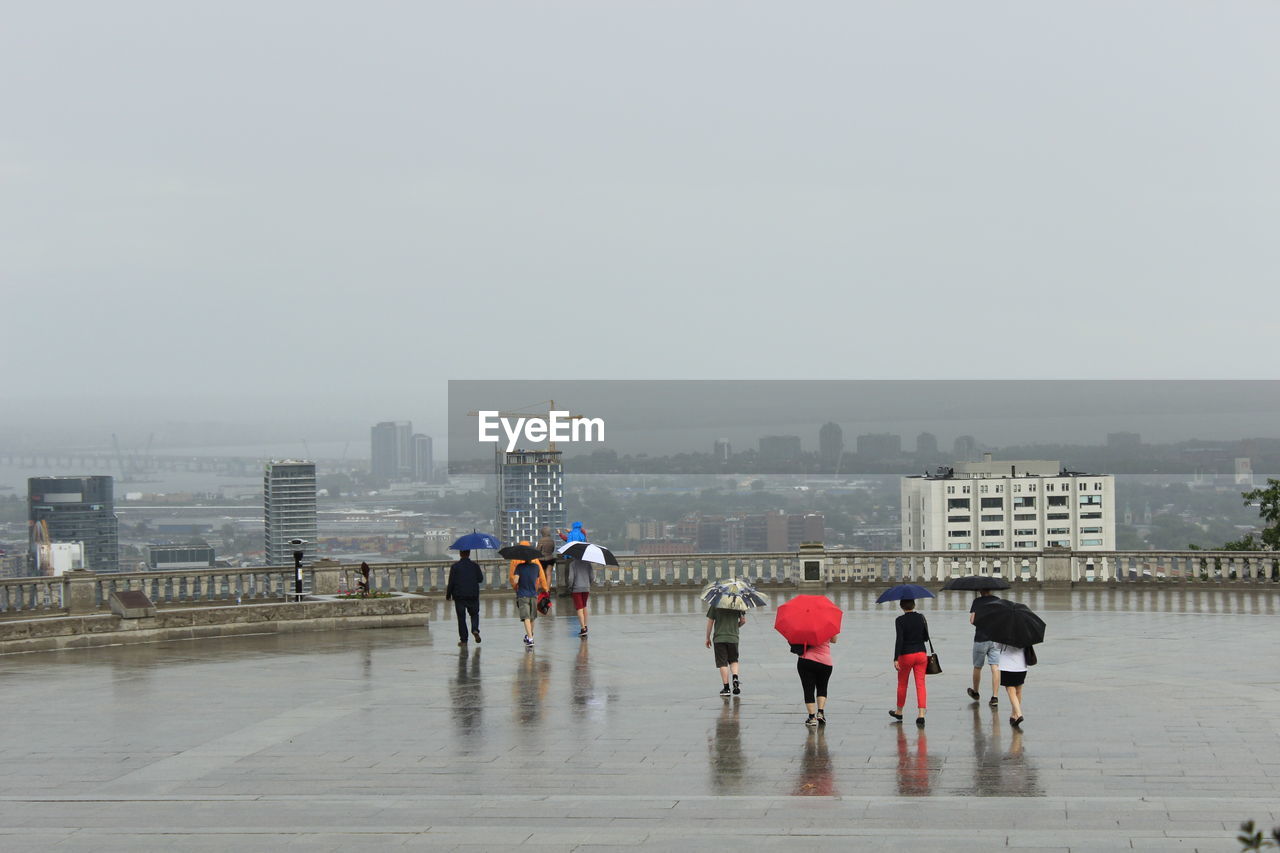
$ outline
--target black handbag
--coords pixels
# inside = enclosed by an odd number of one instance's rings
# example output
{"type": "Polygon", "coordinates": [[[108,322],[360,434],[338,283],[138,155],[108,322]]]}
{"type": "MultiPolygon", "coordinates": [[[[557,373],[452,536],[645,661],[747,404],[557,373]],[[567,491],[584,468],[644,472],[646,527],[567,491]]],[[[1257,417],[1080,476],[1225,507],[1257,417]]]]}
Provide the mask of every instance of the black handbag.
{"type": "Polygon", "coordinates": [[[1029,667],[1037,665],[1038,660],[1033,646],[1027,646],[1024,651],[1025,664],[1029,667]]]}
{"type": "MultiPolygon", "coordinates": [[[[933,648],[931,638],[929,640],[929,654],[927,657],[926,669],[925,670],[926,675],[934,675],[941,674],[942,670],[938,656],[933,648]]],[[[927,631],[927,620],[925,621],[927,631]]]]}

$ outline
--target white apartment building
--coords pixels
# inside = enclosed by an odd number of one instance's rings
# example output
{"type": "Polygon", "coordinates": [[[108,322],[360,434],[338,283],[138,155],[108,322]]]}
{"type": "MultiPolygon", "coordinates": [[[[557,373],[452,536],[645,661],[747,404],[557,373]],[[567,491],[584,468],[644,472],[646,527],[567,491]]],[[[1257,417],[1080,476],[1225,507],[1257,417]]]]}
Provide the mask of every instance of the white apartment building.
{"type": "Polygon", "coordinates": [[[308,559],[313,555],[318,534],[317,514],[316,466],[313,462],[300,460],[274,460],[264,465],[264,527],[265,531],[264,556],[267,566],[293,565],[291,540],[297,538],[305,540],[307,544],[303,549],[308,559]]]}
{"type": "Polygon", "coordinates": [[[996,461],[987,453],[981,462],[959,463],[927,475],[901,478],[901,510],[902,550],[925,551],[1039,550],[1052,545],[1079,550],[1115,550],[1115,517],[1114,476],[1065,471],[1057,461],[1035,460],[996,461]]]}

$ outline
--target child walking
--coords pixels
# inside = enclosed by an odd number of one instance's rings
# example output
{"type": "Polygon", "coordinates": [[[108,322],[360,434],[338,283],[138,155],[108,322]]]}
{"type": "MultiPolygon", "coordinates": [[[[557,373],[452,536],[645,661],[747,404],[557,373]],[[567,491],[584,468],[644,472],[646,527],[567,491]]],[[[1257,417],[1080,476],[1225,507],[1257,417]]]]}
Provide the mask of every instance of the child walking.
{"type": "Polygon", "coordinates": [[[739,667],[739,629],[747,622],[745,612],[729,609],[712,607],[707,612],[706,639],[706,648],[714,648],[715,664],[719,670],[723,686],[718,695],[726,697],[740,694],[739,667]],[[732,674],[732,689],[730,685],[730,674],[732,674]]]}

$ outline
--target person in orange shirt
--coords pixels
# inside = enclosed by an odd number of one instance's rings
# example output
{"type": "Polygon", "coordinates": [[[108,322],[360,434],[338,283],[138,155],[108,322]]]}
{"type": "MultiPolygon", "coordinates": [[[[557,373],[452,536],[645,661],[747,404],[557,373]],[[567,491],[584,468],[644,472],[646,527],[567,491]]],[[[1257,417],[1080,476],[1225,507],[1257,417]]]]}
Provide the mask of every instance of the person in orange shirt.
{"type": "MultiPolygon", "coordinates": [[[[511,560],[510,565],[510,582],[516,594],[516,608],[517,616],[524,624],[525,630],[524,643],[527,649],[534,645],[534,622],[538,615],[537,604],[539,591],[549,592],[549,584],[544,570],[540,561],[535,559],[527,561],[511,560]]],[[[518,544],[529,545],[528,540],[523,540],[518,544]]]]}

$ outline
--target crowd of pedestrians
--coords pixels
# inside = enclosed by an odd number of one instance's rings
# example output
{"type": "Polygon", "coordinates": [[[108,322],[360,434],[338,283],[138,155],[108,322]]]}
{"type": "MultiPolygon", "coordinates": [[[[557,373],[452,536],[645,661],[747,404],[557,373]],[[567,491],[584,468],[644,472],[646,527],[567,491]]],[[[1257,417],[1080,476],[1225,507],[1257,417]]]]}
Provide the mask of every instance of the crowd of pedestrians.
{"type": "MultiPolygon", "coordinates": [[[[587,542],[582,524],[575,521],[568,531],[543,528],[536,549],[541,557],[510,560],[509,581],[515,596],[516,614],[524,629],[524,646],[533,647],[536,618],[550,608],[549,596],[553,583],[561,583],[571,596],[582,639],[588,636],[588,602],[593,579],[593,564],[580,559],[558,560],[559,542],[587,542]],[[554,573],[557,561],[566,564],[558,581],[554,573]]],[[[999,687],[1006,689],[1011,711],[1009,723],[1017,729],[1023,722],[1022,693],[1029,665],[1035,664],[1034,649],[995,641],[976,621],[980,608],[998,600],[991,590],[980,589],[969,610],[969,623],[974,626],[971,685],[965,689],[969,699],[980,703],[983,669],[990,669],[991,685],[990,708],[999,707],[999,687]]],[[[932,644],[928,622],[916,609],[916,600],[906,597],[898,602],[903,613],[896,618],[893,663],[897,678],[895,704],[889,715],[897,722],[904,721],[909,684],[914,683],[917,727],[925,727],[927,708],[927,672],[932,644]]],[[[726,698],[742,694],[739,653],[740,629],[748,623],[746,611],[711,606],[706,613],[705,646],[712,650],[721,685],[719,695],[726,698]]],[[[806,712],[805,725],[812,728],[825,726],[828,689],[834,665],[830,646],[837,641],[838,633],[823,643],[793,644],[806,712]]],[[[459,646],[467,646],[469,618],[471,639],[479,644],[479,597],[484,578],[480,567],[464,549],[450,569],[445,598],[453,601],[458,622],[459,646]]]]}

